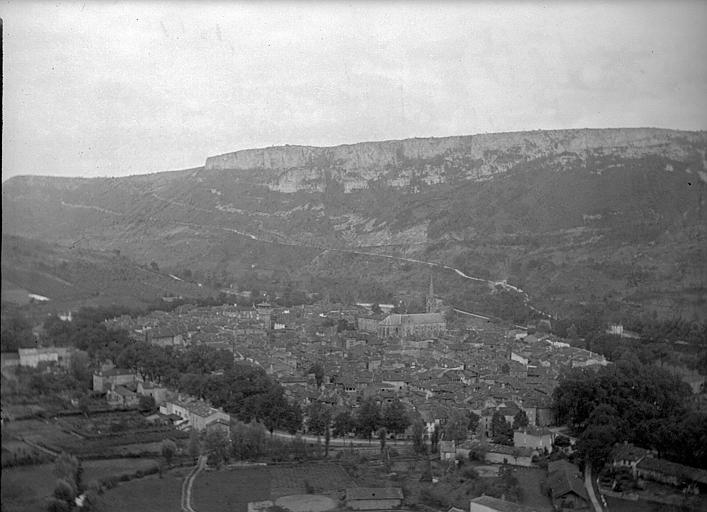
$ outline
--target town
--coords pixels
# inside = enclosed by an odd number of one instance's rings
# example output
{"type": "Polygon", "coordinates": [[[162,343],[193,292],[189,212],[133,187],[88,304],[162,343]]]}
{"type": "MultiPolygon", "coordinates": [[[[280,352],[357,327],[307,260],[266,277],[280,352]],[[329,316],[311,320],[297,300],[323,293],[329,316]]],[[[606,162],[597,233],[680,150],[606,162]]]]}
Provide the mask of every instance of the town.
{"type": "MultiPolygon", "coordinates": [[[[197,467],[234,473],[238,461],[288,461],[296,467],[328,460],[342,463],[330,469],[340,475],[323,490],[343,492],[341,499],[354,509],[381,508],[381,503],[366,494],[388,492],[384,509],[416,504],[434,509],[464,505],[462,495],[472,496],[472,510],[504,510],[508,496],[522,510],[591,509],[595,500],[641,498],[646,503],[678,505],[701,502],[707,471],[661,459],[656,453],[634,445],[619,445],[598,462],[605,465],[588,485],[575,459],[583,443],[561,415],[556,389],[569,370],[596,373],[613,365],[605,356],[575,346],[553,332],[551,319],[538,318],[534,325],[520,326],[451,308],[436,294],[430,277],[422,313],[400,313],[394,304],[313,302],[287,306],[276,303],[283,297],[252,297],[246,292],[226,296],[231,301],[220,305],[182,304],[172,307],[173,298],[164,297],[165,309],[93,319],[109,341],[102,346],[45,346],[59,335],[71,337],[72,325],[85,323],[86,310],[52,317],[32,333],[40,347],[3,353],[3,467],[34,461],[40,463],[70,453],[81,458],[84,467],[105,456],[159,462],[137,470],[143,476],[153,471],[178,473],[198,458],[197,467]],[[397,466],[403,481],[375,472],[357,478],[351,457],[382,461],[389,474],[397,466]],[[425,491],[410,491],[409,479],[433,482],[425,491]],[[452,469],[465,476],[443,493],[452,469]],[[45,398],[28,400],[26,387],[45,398]],[[61,384],[67,373],[76,377],[72,385],[61,384]],[[52,375],[55,385],[38,383],[52,375]],[[369,487],[352,487],[357,480],[369,487]],[[373,486],[389,479],[384,487],[373,486]]],[[[97,480],[75,500],[85,508],[115,484],[110,478],[97,480]]],[[[689,379],[697,404],[705,385],[689,379]]],[[[192,483],[216,473],[195,474],[182,477],[192,483]]],[[[622,333],[615,325],[608,329],[618,344],[622,333]]]]}

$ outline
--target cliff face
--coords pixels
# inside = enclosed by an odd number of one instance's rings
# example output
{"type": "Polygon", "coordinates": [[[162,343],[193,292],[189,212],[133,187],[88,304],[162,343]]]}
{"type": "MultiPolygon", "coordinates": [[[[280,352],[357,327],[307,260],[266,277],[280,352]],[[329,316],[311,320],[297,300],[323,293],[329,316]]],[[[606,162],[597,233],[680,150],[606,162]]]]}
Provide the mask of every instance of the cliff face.
{"type": "Polygon", "coordinates": [[[389,187],[407,187],[416,178],[428,184],[446,183],[457,180],[480,180],[506,171],[520,163],[552,155],[600,153],[628,157],[637,155],[658,154],[676,159],[685,159],[695,143],[705,143],[705,134],[645,128],[640,129],[575,130],[522,132],[361,143],[331,147],[286,146],[246,150],[206,158],[205,170],[232,171],[271,171],[260,176],[271,190],[287,193],[302,191],[325,191],[327,179],[341,184],[346,192],[367,188],[370,181],[381,180],[389,187]]]}

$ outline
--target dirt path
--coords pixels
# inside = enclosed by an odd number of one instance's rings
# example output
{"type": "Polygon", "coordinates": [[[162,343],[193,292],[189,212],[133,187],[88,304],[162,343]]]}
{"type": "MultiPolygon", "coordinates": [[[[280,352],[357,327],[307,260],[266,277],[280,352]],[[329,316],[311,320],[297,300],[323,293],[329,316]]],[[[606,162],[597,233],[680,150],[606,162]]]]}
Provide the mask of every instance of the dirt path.
{"type": "Polygon", "coordinates": [[[201,455],[196,465],[185,479],[182,485],[181,506],[181,512],[196,512],[192,506],[192,498],[191,496],[193,483],[198,473],[202,471],[205,465],[207,459],[205,455],[201,455]]]}

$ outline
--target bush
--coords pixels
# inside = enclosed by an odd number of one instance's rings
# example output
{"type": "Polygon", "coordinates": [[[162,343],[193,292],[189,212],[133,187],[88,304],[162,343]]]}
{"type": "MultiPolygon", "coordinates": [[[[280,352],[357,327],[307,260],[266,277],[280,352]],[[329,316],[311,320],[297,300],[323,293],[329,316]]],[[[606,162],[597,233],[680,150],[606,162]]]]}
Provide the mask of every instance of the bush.
{"type": "Polygon", "coordinates": [[[117,486],[119,481],[117,477],[113,476],[109,476],[104,478],[100,481],[101,485],[107,489],[111,489],[117,486]]]}
{"type": "Polygon", "coordinates": [[[462,472],[463,477],[470,480],[474,480],[480,477],[477,471],[472,467],[466,467],[462,472]]]}

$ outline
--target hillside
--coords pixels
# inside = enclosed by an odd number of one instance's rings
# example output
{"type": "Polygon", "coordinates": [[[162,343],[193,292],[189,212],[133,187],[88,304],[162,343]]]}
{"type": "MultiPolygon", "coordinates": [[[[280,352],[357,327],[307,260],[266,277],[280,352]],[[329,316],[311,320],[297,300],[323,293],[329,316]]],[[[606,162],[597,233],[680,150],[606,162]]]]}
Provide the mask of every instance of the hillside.
{"type": "MultiPolygon", "coordinates": [[[[384,296],[394,290],[424,292],[430,267],[347,252],[353,249],[447,264],[489,281],[507,281],[526,290],[535,304],[550,312],[562,312],[582,302],[602,303],[618,315],[652,312],[664,317],[706,318],[705,268],[706,254],[705,189],[707,185],[707,134],[655,129],[607,129],[522,132],[397,141],[371,142],[326,148],[291,146],[241,151],[207,158],[203,168],[122,178],[70,179],[43,177],[16,177],[3,184],[3,232],[69,245],[85,237],[99,250],[117,250],[141,263],[158,262],[161,268],[199,272],[228,281],[260,271],[276,279],[301,280],[313,285],[348,290],[362,299],[371,294],[384,296]]],[[[446,271],[436,271],[439,292],[458,304],[483,310],[489,294],[446,271]]]]}
{"type": "Polygon", "coordinates": [[[125,257],[118,254],[87,249],[85,242],[72,248],[14,236],[2,235],[2,301],[18,305],[32,303],[42,310],[58,312],[76,309],[82,306],[119,305],[135,307],[144,306],[167,296],[204,297],[215,293],[207,288],[183,281],[179,281],[168,275],[136,264],[125,257]]]}

